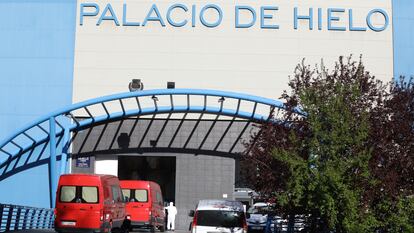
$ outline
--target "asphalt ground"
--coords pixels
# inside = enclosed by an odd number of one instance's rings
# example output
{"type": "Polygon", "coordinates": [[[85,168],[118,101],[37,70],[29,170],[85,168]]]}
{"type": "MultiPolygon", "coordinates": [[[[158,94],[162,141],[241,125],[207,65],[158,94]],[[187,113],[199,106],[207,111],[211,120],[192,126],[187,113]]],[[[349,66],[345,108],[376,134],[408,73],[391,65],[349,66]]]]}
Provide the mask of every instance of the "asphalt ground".
{"type": "MultiPolygon", "coordinates": [[[[53,233],[56,231],[52,230],[22,230],[20,231],[12,231],[17,233],[19,232],[20,233],[53,233]]],[[[173,231],[167,231],[164,233],[189,233],[189,231],[180,230],[177,230],[173,231]]],[[[133,232],[142,233],[149,233],[149,231],[135,231],[133,232]]],[[[161,233],[158,231],[154,232],[157,233],[161,233]]]]}

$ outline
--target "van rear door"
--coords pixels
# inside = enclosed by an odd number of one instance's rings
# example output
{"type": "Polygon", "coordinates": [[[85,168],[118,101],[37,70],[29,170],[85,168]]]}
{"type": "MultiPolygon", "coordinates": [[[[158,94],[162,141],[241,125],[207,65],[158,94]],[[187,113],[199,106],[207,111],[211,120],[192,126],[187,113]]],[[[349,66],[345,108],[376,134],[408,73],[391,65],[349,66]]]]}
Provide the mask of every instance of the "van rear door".
{"type": "Polygon", "coordinates": [[[124,188],[122,189],[123,195],[124,197],[128,197],[129,201],[127,204],[127,211],[130,216],[132,221],[137,221],[148,222],[150,219],[150,209],[149,194],[147,189],[134,189],[124,188]]]}
{"type": "Polygon", "coordinates": [[[238,211],[234,211],[228,210],[229,211],[221,210],[198,210],[195,216],[196,220],[192,223],[196,225],[193,228],[193,233],[203,233],[207,232],[214,233],[242,233],[245,221],[245,216],[243,212],[238,211]]]}
{"type": "Polygon", "coordinates": [[[91,228],[98,229],[100,228],[100,219],[101,217],[99,199],[99,188],[96,186],[83,186],[65,185],[61,185],[59,192],[57,210],[58,211],[57,215],[59,218],[57,224],[61,227],[91,228]]]}

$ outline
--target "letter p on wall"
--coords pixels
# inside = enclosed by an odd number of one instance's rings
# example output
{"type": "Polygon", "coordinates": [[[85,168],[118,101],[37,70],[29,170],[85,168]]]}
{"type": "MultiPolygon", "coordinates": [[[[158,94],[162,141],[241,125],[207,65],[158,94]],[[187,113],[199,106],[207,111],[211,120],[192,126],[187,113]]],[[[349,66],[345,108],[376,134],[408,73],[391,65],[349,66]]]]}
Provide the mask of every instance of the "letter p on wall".
{"type": "Polygon", "coordinates": [[[83,3],[81,4],[80,5],[80,25],[83,25],[83,21],[85,16],[97,16],[99,13],[100,9],[98,4],[94,3],[83,3]],[[94,7],[94,11],[90,12],[85,12],[85,8],[93,9],[94,7]]]}

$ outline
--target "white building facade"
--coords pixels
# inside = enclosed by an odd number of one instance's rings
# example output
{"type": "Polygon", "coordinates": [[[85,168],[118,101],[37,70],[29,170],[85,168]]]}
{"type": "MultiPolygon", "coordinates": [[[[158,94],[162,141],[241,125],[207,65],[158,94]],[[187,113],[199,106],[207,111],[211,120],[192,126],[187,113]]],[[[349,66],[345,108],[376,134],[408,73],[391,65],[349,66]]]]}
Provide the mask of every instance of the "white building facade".
{"type": "MultiPolygon", "coordinates": [[[[291,0],[226,1],[210,0],[153,1],[149,0],[57,0],[22,1],[17,0],[0,2],[3,19],[0,24],[0,141],[36,118],[58,108],[89,99],[127,91],[131,79],[140,79],[146,89],[165,89],[168,82],[174,82],[176,88],[207,89],[235,92],[277,100],[288,87],[289,76],[293,75],[296,66],[303,61],[307,64],[332,69],[340,56],[352,56],[357,61],[361,55],[366,69],[385,83],[401,75],[410,76],[414,74],[411,56],[414,52],[414,17],[411,13],[414,9],[412,0],[311,0],[307,1],[291,0]]],[[[186,212],[201,198],[232,198],[232,192],[237,186],[238,165],[234,158],[204,154],[162,153],[137,153],[130,151],[121,154],[105,153],[103,149],[86,159],[73,158],[72,172],[108,173],[132,179],[149,178],[137,170],[147,171],[155,177],[170,176],[172,180],[165,179],[166,199],[176,201],[178,209],[177,227],[185,230],[189,223],[186,212]]],[[[183,126],[183,136],[173,134],[180,123],[179,119],[165,125],[165,116],[160,116],[152,123],[149,117],[134,126],[135,119],[126,119],[125,123],[113,122],[104,129],[100,126],[80,133],[73,145],[74,154],[93,148],[100,148],[96,142],[117,145],[120,134],[134,128],[134,137],[129,138],[132,144],[137,141],[144,145],[153,146],[153,137],[166,141],[175,135],[178,141],[196,147],[203,141],[211,148],[219,140],[229,123],[229,118],[206,117],[194,132],[194,139],[186,141],[185,136],[191,131],[198,116],[190,114],[183,126]],[[148,140],[140,140],[149,125],[148,140]],[[204,135],[215,125],[208,138],[204,135]],[[162,137],[158,132],[164,127],[162,137]]],[[[48,195],[47,166],[40,166],[17,174],[0,182],[0,189],[17,190],[13,195],[0,191],[0,202],[44,207],[50,204],[48,195]],[[31,200],[25,196],[24,187],[35,191],[31,200]]],[[[228,131],[236,138],[245,125],[241,120],[228,131]]],[[[232,147],[233,142],[224,138],[224,146],[232,147]]],[[[236,148],[240,153],[244,148],[241,142],[236,148]]],[[[244,137],[255,130],[251,126],[244,137]]]]}

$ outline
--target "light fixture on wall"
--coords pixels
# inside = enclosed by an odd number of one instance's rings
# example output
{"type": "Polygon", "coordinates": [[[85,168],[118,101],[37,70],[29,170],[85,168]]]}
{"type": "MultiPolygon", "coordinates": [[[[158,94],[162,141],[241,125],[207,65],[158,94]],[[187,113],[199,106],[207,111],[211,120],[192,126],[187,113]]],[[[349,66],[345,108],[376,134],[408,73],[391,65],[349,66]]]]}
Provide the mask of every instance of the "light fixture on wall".
{"type": "Polygon", "coordinates": [[[167,89],[175,89],[175,82],[167,82],[167,89]]]}
{"type": "Polygon", "coordinates": [[[129,86],[129,91],[131,92],[140,91],[144,89],[144,85],[141,81],[141,79],[131,79],[133,80],[129,83],[128,88],[129,86]]]}

